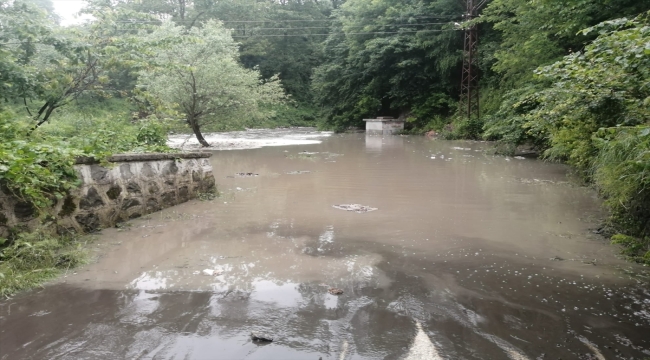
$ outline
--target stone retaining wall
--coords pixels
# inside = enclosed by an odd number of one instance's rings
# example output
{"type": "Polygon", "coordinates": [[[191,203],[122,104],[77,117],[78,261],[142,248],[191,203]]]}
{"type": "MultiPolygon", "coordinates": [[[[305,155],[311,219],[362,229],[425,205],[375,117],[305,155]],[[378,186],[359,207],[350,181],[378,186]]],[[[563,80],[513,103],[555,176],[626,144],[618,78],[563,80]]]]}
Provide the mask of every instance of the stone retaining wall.
{"type": "MultiPolygon", "coordinates": [[[[48,213],[50,220],[56,223],[57,231],[61,233],[70,231],[81,232],[92,232],[102,228],[110,227],[120,222],[139,217],[189,200],[201,193],[215,191],[215,180],[209,158],[211,153],[182,153],[180,154],[130,154],[116,155],[108,159],[110,166],[104,167],[92,158],[79,158],[75,167],[82,185],[56,204],[48,213]]],[[[0,190],[0,237],[7,237],[11,228],[19,227],[33,229],[43,222],[31,204],[25,202],[0,190]]]]}

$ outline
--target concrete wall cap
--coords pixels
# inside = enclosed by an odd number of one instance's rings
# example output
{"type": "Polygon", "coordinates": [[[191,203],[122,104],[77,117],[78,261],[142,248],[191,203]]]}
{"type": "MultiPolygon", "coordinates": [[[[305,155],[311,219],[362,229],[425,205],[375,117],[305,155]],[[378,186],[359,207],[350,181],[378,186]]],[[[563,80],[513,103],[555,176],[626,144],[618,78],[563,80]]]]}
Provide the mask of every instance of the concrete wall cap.
{"type": "MultiPolygon", "coordinates": [[[[195,159],[210,158],[213,154],[209,152],[185,152],[183,153],[149,153],[127,154],[116,154],[111,156],[106,160],[109,162],[134,162],[155,161],[164,160],[187,159],[195,159]]],[[[96,164],[100,161],[91,157],[78,157],[75,162],[77,165],[88,164],[96,164]]]]}

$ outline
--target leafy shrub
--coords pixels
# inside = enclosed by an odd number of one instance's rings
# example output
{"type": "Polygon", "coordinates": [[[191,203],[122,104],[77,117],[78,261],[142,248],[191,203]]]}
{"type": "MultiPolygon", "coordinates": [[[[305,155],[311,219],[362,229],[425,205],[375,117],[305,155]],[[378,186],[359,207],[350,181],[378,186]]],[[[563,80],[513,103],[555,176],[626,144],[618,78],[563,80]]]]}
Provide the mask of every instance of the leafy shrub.
{"type": "Polygon", "coordinates": [[[26,128],[19,122],[11,120],[12,114],[5,112],[0,115],[0,179],[0,185],[7,189],[16,196],[29,202],[41,209],[51,205],[54,199],[61,198],[71,189],[78,186],[76,173],[73,167],[76,156],[82,155],[80,151],[69,147],[66,143],[52,140],[46,142],[43,138],[25,138],[26,128]]]}
{"type": "MultiPolygon", "coordinates": [[[[72,189],[79,185],[74,167],[75,159],[80,156],[94,157],[101,160],[116,153],[125,152],[166,152],[173,151],[166,146],[167,130],[165,123],[153,117],[134,122],[129,119],[129,112],[118,113],[114,116],[96,109],[90,114],[73,107],[52,123],[44,125],[36,131],[30,134],[31,124],[8,110],[0,112],[0,185],[18,197],[33,204],[37,208],[41,210],[48,207],[57,199],[61,198],[72,189]]],[[[108,105],[115,106],[114,102],[108,105]]]]}
{"type": "Polygon", "coordinates": [[[163,148],[166,147],[168,131],[164,124],[156,118],[149,118],[140,122],[138,131],[136,135],[137,143],[143,146],[150,146],[163,148]]]}
{"type": "Polygon", "coordinates": [[[599,152],[593,164],[593,178],[597,187],[606,199],[606,203],[612,213],[612,221],[613,225],[629,236],[625,242],[617,241],[626,247],[626,254],[641,259],[644,253],[646,262],[650,263],[650,243],[647,238],[650,233],[650,126],[649,127],[602,129],[595,139],[599,152]]]}
{"type": "Polygon", "coordinates": [[[540,101],[537,96],[537,88],[533,87],[526,87],[509,92],[505,95],[501,104],[497,112],[492,115],[485,118],[485,122],[483,136],[484,139],[498,142],[497,148],[502,152],[510,155],[514,153],[518,145],[529,144],[538,149],[543,149],[547,148],[548,132],[533,125],[530,113],[540,106],[540,101]]]}
{"type": "Polygon", "coordinates": [[[455,109],[455,102],[450,97],[443,93],[435,92],[423,99],[415,99],[407,119],[406,127],[413,129],[413,133],[422,133],[434,130],[438,131],[442,130],[447,122],[445,118],[455,109]]]}
{"type": "Polygon", "coordinates": [[[465,118],[457,118],[445,127],[441,134],[441,138],[448,140],[465,139],[476,140],[480,139],[483,131],[484,123],[482,119],[474,118],[469,119],[465,118]]]}

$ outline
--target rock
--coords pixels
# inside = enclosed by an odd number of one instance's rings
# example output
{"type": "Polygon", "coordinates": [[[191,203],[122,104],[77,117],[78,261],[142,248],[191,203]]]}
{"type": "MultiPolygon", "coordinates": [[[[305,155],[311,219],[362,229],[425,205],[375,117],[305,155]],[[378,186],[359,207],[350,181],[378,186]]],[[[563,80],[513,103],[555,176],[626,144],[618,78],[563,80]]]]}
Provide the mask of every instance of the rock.
{"type": "Polygon", "coordinates": [[[160,206],[158,202],[155,198],[149,198],[146,203],[146,211],[150,213],[153,212],[160,210],[160,206]]]}
{"type": "Polygon", "coordinates": [[[120,172],[122,179],[127,180],[131,179],[134,176],[132,172],[131,171],[130,164],[126,163],[121,165],[120,166],[120,172]]]}
{"type": "Polygon", "coordinates": [[[175,175],[179,170],[178,166],[177,166],[175,161],[172,161],[172,162],[168,164],[163,168],[162,175],[165,176],[175,175]]]}
{"type": "Polygon", "coordinates": [[[336,288],[329,288],[328,291],[330,294],[335,295],[342,295],[344,291],[342,289],[336,288]]]}
{"type": "Polygon", "coordinates": [[[121,186],[117,185],[112,185],[106,193],[107,197],[111,200],[113,200],[117,199],[120,195],[122,191],[122,190],[121,186]]]}
{"type": "Polygon", "coordinates": [[[175,191],[171,191],[164,193],[162,196],[162,201],[164,205],[169,206],[175,205],[177,204],[176,199],[176,195],[175,191]]]}
{"type": "Polygon", "coordinates": [[[109,174],[109,170],[99,165],[91,165],[90,169],[91,175],[92,180],[97,184],[107,184],[111,182],[111,180],[109,174]]]}
{"type": "Polygon", "coordinates": [[[184,202],[189,200],[190,196],[189,190],[188,186],[182,186],[184,187],[180,187],[178,191],[178,195],[179,201],[184,202]]]}
{"type": "Polygon", "coordinates": [[[142,168],[142,174],[146,177],[153,177],[155,174],[155,172],[150,163],[149,164],[148,162],[144,164],[142,168]]]}
{"type": "Polygon", "coordinates": [[[97,214],[91,213],[87,214],[78,215],[74,218],[86,233],[90,233],[96,231],[100,228],[100,220],[97,214]]]}
{"type": "Polygon", "coordinates": [[[137,206],[141,205],[141,202],[137,199],[133,199],[127,199],[123,202],[122,206],[122,210],[126,210],[131,208],[137,206]]]}
{"type": "Polygon", "coordinates": [[[194,170],[193,172],[192,170],[192,178],[193,182],[200,182],[202,180],[202,176],[198,171],[194,170]]]}
{"type": "Polygon", "coordinates": [[[36,215],[36,208],[29,202],[22,201],[15,204],[14,209],[14,213],[17,218],[22,221],[33,219],[36,215]]]}
{"type": "Polygon", "coordinates": [[[131,194],[139,194],[141,193],[141,189],[140,185],[135,182],[129,182],[126,187],[127,192],[131,194]]]}
{"type": "Polygon", "coordinates": [[[159,191],[160,193],[160,188],[158,184],[155,182],[150,182],[148,188],[149,193],[152,194],[157,194],[159,191]]]}
{"type": "Polygon", "coordinates": [[[85,210],[94,208],[99,207],[104,205],[104,202],[98,192],[93,186],[88,191],[86,196],[80,201],[80,208],[85,210]]]}
{"type": "Polygon", "coordinates": [[[71,196],[67,196],[64,201],[60,212],[59,213],[59,217],[65,217],[71,215],[76,211],[77,207],[75,203],[74,198],[71,196]]]}
{"type": "Polygon", "coordinates": [[[209,176],[205,176],[205,177],[201,183],[201,185],[202,191],[207,192],[212,191],[216,189],[216,185],[215,178],[211,175],[209,176]]]}
{"type": "Polygon", "coordinates": [[[269,334],[251,332],[251,339],[256,342],[273,342],[274,338],[268,335],[269,334]]]}

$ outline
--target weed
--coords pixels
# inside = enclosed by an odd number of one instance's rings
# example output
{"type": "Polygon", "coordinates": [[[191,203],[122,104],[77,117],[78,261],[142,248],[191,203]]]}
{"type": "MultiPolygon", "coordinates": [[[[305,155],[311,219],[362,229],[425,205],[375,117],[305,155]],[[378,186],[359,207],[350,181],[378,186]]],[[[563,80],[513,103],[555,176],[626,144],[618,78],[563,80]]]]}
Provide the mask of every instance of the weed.
{"type": "Polygon", "coordinates": [[[0,297],[9,297],[18,292],[38,286],[65,271],[84,263],[87,258],[86,251],[82,248],[83,244],[79,238],[68,236],[56,237],[48,235],[43,230],[34,232],[18,234],[14,242],[0,251],[0,297]]]}

